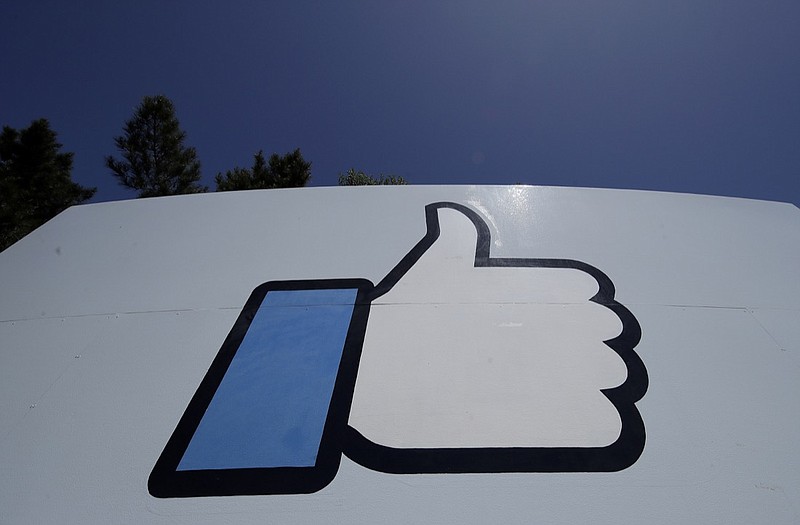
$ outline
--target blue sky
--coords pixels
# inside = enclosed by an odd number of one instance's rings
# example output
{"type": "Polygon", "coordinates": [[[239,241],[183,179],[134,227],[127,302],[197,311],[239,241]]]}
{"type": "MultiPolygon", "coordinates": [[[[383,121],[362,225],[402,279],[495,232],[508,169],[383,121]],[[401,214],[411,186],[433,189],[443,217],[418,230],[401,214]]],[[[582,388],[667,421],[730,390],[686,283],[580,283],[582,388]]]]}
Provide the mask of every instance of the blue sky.
{"type": "Polygon", "coordinates": [[[135,193],[119,186],[104,165],[104,155],[116,154],[113,141],[144,95],[164,94],[174,101],[188,143],[199,151],[205,183],[212,186],[215,173],[250,164],[256,151],[284,153],[298,147],[312,164],[312,186],[335,185],[338,173],[353,167],[372,173],[396,174],[418,184],[534,184],[647,189],[738,196],[800,203],[800,1],[671,1],[367,2],[161,2],[10,1],[0,6],[0,124],[21,128],[40,116],[50,120],[66,150],[75,153],[73,179],[99,189],[94,201],[133,198],[135,193]]]}

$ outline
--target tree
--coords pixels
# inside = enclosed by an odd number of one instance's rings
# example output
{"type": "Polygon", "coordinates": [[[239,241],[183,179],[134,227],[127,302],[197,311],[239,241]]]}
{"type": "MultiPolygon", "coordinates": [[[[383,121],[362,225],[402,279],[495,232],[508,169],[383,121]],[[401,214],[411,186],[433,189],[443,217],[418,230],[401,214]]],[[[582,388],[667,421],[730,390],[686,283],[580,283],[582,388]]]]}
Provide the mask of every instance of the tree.
{"type": "Polygon", "coordinates": [[[126,122],[123,129],[124,134],[114,139],[117,148],[123,157],[120,161],[110,155],[106,157],[106,165],[119,180],[122,185],[138,191],[140,197],[148,197],[206,192],[208,188],[197,183],[201,180],[200,163],[194,148],[184,146],[186,134],[180,127],[173,103],[165,96],[144,97],[131,119],[126,122]]]}
{"type": "Polygon", "coordinates": [[[0,250],[4,249],[23,237],[68,207],[82,202],[94,196],[97,188],[86,188],[70,180],[74,153],[59,151],[63,144],[57,143],[57,136],[46,119],[37,119],[27,128],[17,130],[5,125],[0,136],[0,250]]]}
{"type": "Polygon", "coordinates": [[[369,175],[362,171],[357,171],[351,167],[345,174],[339,173],[338,186],[352,186],[375,185],[407,185],[408,183],[403,177],[390,175],[386,176],[380,174],[376,176],[369,175]]]}
{"type": "Polygon", "coordinates": [[[300,187],[304,186],[309,182],[311,164],[303,159],[299,148],[284,155],[272,154],[267,163],[261,149],[254,157],[254,163],[252,169],[236,167],[232,170],[227,171],[224,175],[220,173],[215,176],[217,191],[227,191],[257,189],[266,189],[300,187]]]}

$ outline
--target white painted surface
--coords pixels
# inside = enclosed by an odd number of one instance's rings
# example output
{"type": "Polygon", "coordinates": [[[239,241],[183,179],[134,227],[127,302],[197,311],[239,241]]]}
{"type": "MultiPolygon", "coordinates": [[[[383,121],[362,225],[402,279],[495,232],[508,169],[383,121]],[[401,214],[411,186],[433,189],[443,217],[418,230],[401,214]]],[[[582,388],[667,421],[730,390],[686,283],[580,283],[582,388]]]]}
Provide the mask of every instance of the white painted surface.
{"type": "Polygon", "coordinates": [[[610,445],[620,436],[620,420],[617,411],[600,390],[621,385],[628,375],[623,361],[602,342],[620,335],[622,324],[612,311],[588,300],[598,292],[598,283],[587,273],[571,268],[475,268],[474,263],[477,232],[467,217],[454,210],[442,208],[439,212],[441,234],[434,244],[388,293],[374,301],[369,319],[349,424],[374,442],[395,448],[560,446],[595,447],[610,445]]]}
{"type": "MultiPolygon", "coordinates": [[[[699,196],[627,191],[516,187],[390,187],[288,190],[205,195],[100,204],[71,208],[0,255],[0,523],[431,523],[795,523],[800,521],[800,352],[800,210],[788,204],[699,196]],[[643,456],[632,467],[617,473],[393,475],[372,471],[344,459],[335,480],[323,490],[311,495],[156,499],[147,494],[147,476],[250,292],[262,282],[285,279],[362,277],[378,282],[425,233],[424,205],[444,200],[466,204],[483,214],[491,230],[493,257],[562,257],[584,261],[601,269],[615,282],[617,299],[635,314],[643,330],[637,351],[647,366],[651,386],[638,405],[648,431],[643,456]]],[[[585,301],[584,285],[576,281],[576,296],[585,301]]],[[[496,316],[497,324],[517,322],[496,316]]]]}

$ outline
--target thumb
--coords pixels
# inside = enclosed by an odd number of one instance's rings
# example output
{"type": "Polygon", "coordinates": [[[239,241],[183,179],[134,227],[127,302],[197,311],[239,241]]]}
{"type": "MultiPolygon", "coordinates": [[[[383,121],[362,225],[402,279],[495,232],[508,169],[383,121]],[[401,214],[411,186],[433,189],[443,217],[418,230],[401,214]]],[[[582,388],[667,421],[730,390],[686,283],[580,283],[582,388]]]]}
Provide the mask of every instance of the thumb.
{"type": "Polygon", "coordinates": [[[424,295],[429,296],[432,288],[444,289],[456,286],[463,282],[464,271],[474,268],[479,261],[488,259],[490,236],[488,227],[481,217],[472,210],[462,205],[449,202],[440,202],[427,205],[426,210],[427,233],[374,289],[371,299],[375,300],[391,291],[391,301],[413,301],[415,296],[424,295]]]}

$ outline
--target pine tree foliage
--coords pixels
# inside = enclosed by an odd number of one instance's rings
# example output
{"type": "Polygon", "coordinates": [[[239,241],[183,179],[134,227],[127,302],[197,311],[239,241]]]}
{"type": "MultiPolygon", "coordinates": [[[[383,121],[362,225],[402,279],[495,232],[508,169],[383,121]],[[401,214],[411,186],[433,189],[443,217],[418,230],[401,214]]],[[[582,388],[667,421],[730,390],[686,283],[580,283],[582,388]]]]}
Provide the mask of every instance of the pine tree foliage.
{"type": "Polygon", "coordinates": [[[232,170],[227,171],[224,175],[220,173],[215,176],[217,191],[227,191],[302,187],[307,185],[311,174],[311,163],[303,159],[300,149],[282,155],[272,154],[267,162],[261,149],[255,156],[253,167],[249,169],[236,167],[232,170]]]}
{"type": "Polygon", "coordinates": [[[351,168],[345,174],[339,173],[338,186],[352,186],[375,185],[407,185],[408,183],[403,177],[390,175],[386,176],[380,174],[376,176],[369,175],[362,171],[351,168]]]}
{"type": "Polygon", "coordinates": [[[0,250],[4,249],[70,206],[82,203],[94,195],[96,188],[86,188],[72,181],[71,176],[73,161],[73,153],[60,151],[62,145],[57,140],[57,136],[46,119],[37,119],[27,128],[17,130],[5,125],[0,136],[0,250]]]}
{"type": "Polygon", "coordinates": [[[199,184],[201,178],[200,165],[195,149],[184,145],[186,134],[180,127],[173,103],[164,95],[145,97],[130,120],[125,123],[122,135],[115,138],[115,144],[123,159],[119,160],[111,156],[106,156],[106,165],[118,179],[121,184],[139,192],[139,197],[150,197],[205,192],[208,188],[199,184]]]}

